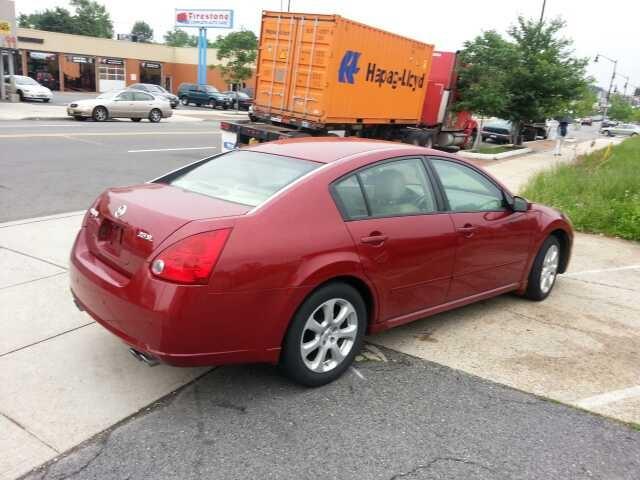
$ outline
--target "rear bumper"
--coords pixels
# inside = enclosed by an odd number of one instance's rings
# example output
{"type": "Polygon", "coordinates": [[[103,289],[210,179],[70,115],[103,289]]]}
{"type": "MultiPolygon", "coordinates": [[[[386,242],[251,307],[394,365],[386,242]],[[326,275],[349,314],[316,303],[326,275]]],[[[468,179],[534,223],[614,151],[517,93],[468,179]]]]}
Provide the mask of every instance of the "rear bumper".
{"type": "Polygon", "coordinates": [[[212,292],[208,285],[196,286],[177,285],[156,279],[145,265],[130,279],[104,263],[89,251],[84,240],[85,229],[80,230],[71,254],[70,271],[70,286],[76,304],[88,313],[100,324],[128,345],[157,359],[163,363],[179,366],[203,366],[233,363],[261,362],[276,363],[279,358],[281,341],[288,324],[291,300],[298,297],[298,289],[286,289],[258,292],[212,292]]]}

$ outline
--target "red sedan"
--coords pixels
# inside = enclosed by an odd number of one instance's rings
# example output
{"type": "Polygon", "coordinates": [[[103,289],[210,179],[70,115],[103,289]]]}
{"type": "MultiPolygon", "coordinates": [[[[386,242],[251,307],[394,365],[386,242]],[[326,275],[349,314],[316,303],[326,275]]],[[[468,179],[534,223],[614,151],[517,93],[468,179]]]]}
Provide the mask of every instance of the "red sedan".
{"type": "Polygon", "coordinates": [[[572,227],[564,214],[515,196],[482,169],[455,156],[405,144],[341,138],[304,138],[262,144],[204,159],[145,184],[106,190],[89,209],[71,253],[71,288],[78,306],[126,343],[140,360],[186,366],[249,362],[280,363],[289,377],[312,387],[332,381],[349,368],[366,335],[510,291],[541,301],[551,293],[557,274],[566,271],[573,241],[572,227]]]}

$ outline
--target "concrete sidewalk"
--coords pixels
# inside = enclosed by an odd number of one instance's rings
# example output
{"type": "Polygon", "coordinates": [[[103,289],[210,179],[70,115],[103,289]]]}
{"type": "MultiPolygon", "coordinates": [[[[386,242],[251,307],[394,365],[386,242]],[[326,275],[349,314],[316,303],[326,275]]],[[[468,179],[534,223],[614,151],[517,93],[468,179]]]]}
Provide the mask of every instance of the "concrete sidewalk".
{"type": "MultiPolygon", "coordinates": [[[[0,480],[12,479],[82,442],[204,373],[207,369],[183,369],[164,366],[149,368],[128,356],[125,345],[74,307],[68,289],[67,258],[84,212],[71,213],[0,224],[0,304],[4,305],[0,313],[0,433],[0,480]]],[[[578,235],[570,275],[560,279],[552,298],[540,304],[506,296],[418,322],[374,337],[370,341],[497,381],[627,421],[640,422],[640,301],[640,246],[633,243],[589,235],[578,235]]],[[[559,161],[542,153],[493,164],[489,168],[516,192],[526,177],[559,161]]],[[[574,153],[567,151],[560,161],[570,161],[574,153]]],[[[582,144],[576,152],[591,148],[582,144]]],[[[595,148],[608,144],[598,140],[595,148]]]]}

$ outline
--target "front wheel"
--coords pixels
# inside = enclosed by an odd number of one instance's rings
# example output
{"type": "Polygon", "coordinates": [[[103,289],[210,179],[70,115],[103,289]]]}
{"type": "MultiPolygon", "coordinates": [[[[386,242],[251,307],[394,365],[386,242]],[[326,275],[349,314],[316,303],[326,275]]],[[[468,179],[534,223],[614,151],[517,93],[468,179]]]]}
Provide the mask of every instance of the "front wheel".
{"type": "Polygon", "coordinates": [[[101,122],[105,122],[108,118],[108,113],[105,107],[99,106],[93,110],[92,118],[93,116],[94,121],[101,122]]]}
{"type": "Polygon", "coordinates": [[[184,106],[188,106],[189,105],[189,101],[187,96],[182,96],[180,100],[181,102],[184,106]]]}
{"type": "Polygon", "coordinates": [[[365,304],[359,292],[349,285],[337,282],[325,285],[314,292],[306,299],[294,316],[284,340],[280,363],[283,371],[291,379],[306,386],[315,387],[329,383],[340,377],[349,366],[362,346],[367,323],[366,318],[367,312],[365,304]]]}
{"type": "Polygon", "coordinates": [[[525,293],[526,297],[532,300],[539,301],[544,300],[551,292],[555,284],[556,279],[560,263],[561,253],[561,247],[558,239],[554,236],[549,236],[543,243],[534,260],[528,279],[527,289],[525,293]]]}
{"type": "Polygon", "coordinates": [[[159,123],[162,118],[162,113],[160,110],[153,108],[150,112],[148,117],[150,122],[155,123],[159,123]]]}

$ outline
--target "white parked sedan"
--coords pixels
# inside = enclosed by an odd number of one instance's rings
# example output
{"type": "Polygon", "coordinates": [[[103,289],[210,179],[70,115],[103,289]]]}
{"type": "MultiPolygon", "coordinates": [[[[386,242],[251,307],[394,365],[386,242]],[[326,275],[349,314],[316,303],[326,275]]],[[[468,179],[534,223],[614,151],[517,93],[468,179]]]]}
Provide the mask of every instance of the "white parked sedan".
{"type": "Polygon", "coordinates": [[[173,113],[169,102],[166,98],[135,90],[114,90],[100,95],[94,99],[81,100],[70,103],[67,108],[67,114],[79,121],[90,117],[99,122],[114,118],[130,118],[134,122],[146,118],[151,122],[158,122],[163,118],[171,117],[173,113]]]}
{"type": "MultiPolygon", "coordinates": [[[[15,82],[16,92],[19,96],[21,101],[26,100],[34,100],[36,99],[41,100],[46,103],[50,101],[52,97],[52,93],[50,89],[41,85],[35,80],[29,77],[20,75],[13,75],[15,82]]],[[[10,84],[11,75],[5,75],[4,80],[5,85],[7,88],[10,84]]]]}
{"type": "Polygon", "coordinates": [[[635,136],[640,135],[640,126],[632,124],[619,124],[601,128],[600,133],[605,135],[612,136],[616,135],[627,136],[635,136]]]}

